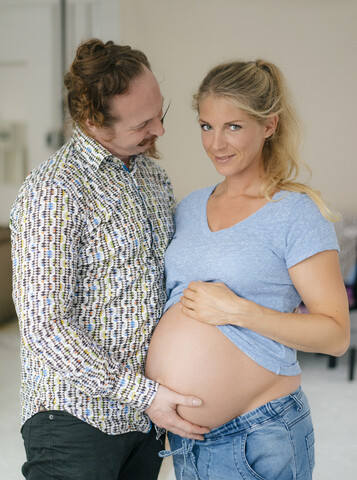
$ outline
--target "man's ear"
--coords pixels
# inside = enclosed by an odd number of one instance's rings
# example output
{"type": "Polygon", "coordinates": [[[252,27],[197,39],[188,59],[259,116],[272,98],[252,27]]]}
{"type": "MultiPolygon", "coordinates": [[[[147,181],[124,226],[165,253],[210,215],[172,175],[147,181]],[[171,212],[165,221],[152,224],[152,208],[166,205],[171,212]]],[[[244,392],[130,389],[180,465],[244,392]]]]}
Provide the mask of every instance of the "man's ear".
{"type": "Polygon", "coordinates": [[[97,130],[97,128],[94,123],[91,119],[86,119],[85,124],[87,129],[89,133],[94,134],[97,130]]]}
{"type": "Polygon", "coordinates": [[[279,118],[278,114],[274,115],[267,120],[265,124],[265,138],[268,138],[272,136],[276,129],[278,124],[279,118]]]}

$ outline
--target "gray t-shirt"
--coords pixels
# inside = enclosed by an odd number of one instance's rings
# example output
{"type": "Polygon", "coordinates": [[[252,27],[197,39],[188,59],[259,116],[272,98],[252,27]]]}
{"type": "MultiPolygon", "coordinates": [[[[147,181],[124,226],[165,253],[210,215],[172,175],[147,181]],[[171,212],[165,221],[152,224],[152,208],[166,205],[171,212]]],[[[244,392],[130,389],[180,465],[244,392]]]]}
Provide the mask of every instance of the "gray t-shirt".
{"type": "MultiPolygon", "coordinates": [[[[239,296],[271,309],[282,312],[291,312],[300,305],[301,299],[290,278],[288,269],[294,265],[319,252],[327,250],[339,250],[338,244],[333,224],[324,218],[316,205],[308,195],[293,192],[281,191],[274,195],[273,200],[246,219],[229,228],[213,232],[209,228],[207,220],[207,201],[216,186],[211,186],[191,193],[181,201],[176,210],[175,219],[176,233],[165,254],[165,268],[168,299],[165,310],[180,300],[183,291],[191,281],[223,282],[239,296]]],[[[281,375],[296,375],[301,372],[297,359],[296,351],[250,330],[232,325],[225,325],[218,327],[237,347],[259,364],[269,370],[281,375]]]]}

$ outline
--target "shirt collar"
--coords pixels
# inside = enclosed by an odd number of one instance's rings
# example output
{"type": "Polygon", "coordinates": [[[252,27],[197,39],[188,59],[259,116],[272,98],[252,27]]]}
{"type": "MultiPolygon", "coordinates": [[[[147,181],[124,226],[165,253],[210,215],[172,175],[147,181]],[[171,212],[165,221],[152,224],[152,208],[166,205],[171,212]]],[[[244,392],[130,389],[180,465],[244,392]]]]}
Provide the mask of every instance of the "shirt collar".
{"type": "MultiPolygon", "coordinates": [[[[116,157],[111,153],[103,146],[94,139],[86,135],[77,125],[73,128],[72,138],[75,148],[80,152],[82,157],[92,166],[97,169],[99,169],[103,161],[111,160],[121,164],[125,170],[127,170],[126,166],[120,159],[116,157]]],[[[136,157],[132,157],[130,161],[131,171],[136,164],[136,157]]]]}
{"type": "Polygon", "coordinates": [[[111,153],[103,146],[91,137],[87,136],[80,128],[77,124],[72,131],[72,139],[76,148],[90,165],[97,169],[99,169],[103,161],[111,160],[122,165],[123,169],[132,174],[137,170],[138,161],[143,160],[144,154],[133,155],[130,159],[130,166],[129,170],[122,161],[111,153]]]}

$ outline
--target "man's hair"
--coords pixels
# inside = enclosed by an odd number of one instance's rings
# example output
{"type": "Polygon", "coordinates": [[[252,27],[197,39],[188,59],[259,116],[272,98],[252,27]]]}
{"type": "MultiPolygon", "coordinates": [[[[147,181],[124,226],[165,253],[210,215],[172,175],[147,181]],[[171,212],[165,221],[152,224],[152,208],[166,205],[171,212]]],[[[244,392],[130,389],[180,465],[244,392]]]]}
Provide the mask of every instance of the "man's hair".
{"type": "Polygon", "coordinates": [[[110,100],[114,95],[127,93],[132,80],[143,73],[145,67],[151,70],[149,62],[145,54],[128,46],[117,45],[110,41],[104,43],[100,40],[94,38],[80,44],[77,50],[75,58],[71,66],[64,76],[64,84],[67,90],[67,103],[70,115],[73,121],[86,133],[86,120],[91,120],[96,127],[110,128],[114,121],[110,113],[110,100]]]}

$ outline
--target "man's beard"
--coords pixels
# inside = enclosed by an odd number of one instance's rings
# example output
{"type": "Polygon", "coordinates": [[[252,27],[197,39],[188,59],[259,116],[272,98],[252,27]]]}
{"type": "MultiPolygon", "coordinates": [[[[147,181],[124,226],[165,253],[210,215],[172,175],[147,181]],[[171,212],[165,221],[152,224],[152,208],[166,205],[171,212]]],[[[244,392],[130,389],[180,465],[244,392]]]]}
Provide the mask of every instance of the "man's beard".
{"type": "Polygon", "coordinates": [[[159,151],[157,150],[156,143],[158,137],[157,136],[153,137],[153,138],[149,148],[143,153],[147,156],[156,159],[160,159],[161,157],[161,155],[159,151]]]}

